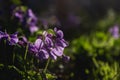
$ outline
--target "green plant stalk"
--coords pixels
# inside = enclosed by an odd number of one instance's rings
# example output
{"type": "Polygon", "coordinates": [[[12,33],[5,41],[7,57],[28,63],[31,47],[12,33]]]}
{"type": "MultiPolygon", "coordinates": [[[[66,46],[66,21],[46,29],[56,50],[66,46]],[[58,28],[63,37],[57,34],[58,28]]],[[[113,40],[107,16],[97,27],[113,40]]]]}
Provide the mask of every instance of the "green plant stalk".
{"type": "Polygon", "coordinates": [[[15,46],[13,49],[13,61],[12,59],[14,65],[15,57],[16,56],[14,50],[15,52],[15,46]]]}
{"type": "MultiPolygon", "coordinates": [[[[24,59],[26,63],[26,59],[28,50],[28,45],[27,43],[26,48],[24,58],[24,59]]],[[[26,64],[24,64],[24,67],[26,73],[26,64]]]]}
{"type": "Polygon", "coordinates": [[[15,53],[13,53],[13,65],[14,63],[15,57],[15,53]]]}
{"type": "Polygon", "coordinates": [[[120,73],[120,68],[117,73],[117,74],[114,75],[113,80],[114,80],[118,77],[120,73]]]}
{"type": "Polygon", "coordinates": [[[16,70],[19,74],[24,75],[24,72],[23,72],[13,65],[8,65],[8,68],[11,69],[12,69],[12,68],[16,70]]]}
{"type": "Polygon", "coordinates": [[[48,66],[50,62],[50,58],[48,58],[46,65],[43,71],[45,73],[46,73],[48,66]]]}
{"type": "Polygon", "coordinates": [[[28,49],[28,44],[27,44],[24,57],[24,60],[26,60],[28,49]]]}

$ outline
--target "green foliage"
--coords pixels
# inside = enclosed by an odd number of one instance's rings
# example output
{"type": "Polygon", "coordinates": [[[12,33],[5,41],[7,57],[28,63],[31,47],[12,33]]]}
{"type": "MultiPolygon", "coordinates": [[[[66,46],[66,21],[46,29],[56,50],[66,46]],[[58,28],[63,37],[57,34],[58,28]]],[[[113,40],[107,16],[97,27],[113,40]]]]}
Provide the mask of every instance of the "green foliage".
{"type": "Polygon", "coordinates": [[[109,62],[105,62],[98,60],[97,61],[94,57],[93,59],[93,63],[95,64],[95,68],[93,69],[93,73],[96,80],[101,80],[98,76],[101,76],[102,78],[102,80],[114,80],[118,80],[118,76],[120,76],[118,70],[119,72],[120,66],[119,68],[119,63],[118,62],[114,62],[111,64],[107,63],[109,62]],[[117,76],[116,77],[116,75],[117,75],[117,76]]]}
{"type": "Polygon", "coordinates": [[[55,80],[56,78],[57,77],[49,73],[47,73],[46,76],[48,80],[55,80]]]}
{"type": "Polygon", "coordinates": [[[13,4],[20,5],[22,3],[21,0],[11,0],[13,4]]]}
{"type": "Polygon", "coordinates": [[[71,55],[71,57],[73,61],[78,61],[79,59],[79,65],[83,68],[78,69],[80,68],[76,69],[79,70],[81,69],[84,70],[84,73],[80,73],[80,75],[84,74],[89,77],[87,78],[86,78],[83,76],[81,76],[83,79],[84,80],[84,79],[89,80],[119,80],[120,75],[119,71],[120,69],[119,65],[120,65],[119,59],[120,53],[120,39],[116,39],[113,37],[108,34],[110,33],[100,32],[95,32],[89,35],[85,35],[78,37],[80,38],[74,39],[71,43],[71,54],[75,54],[73,55],[71,55]],[[83,66],[88,64],[89,62],[89,66],[83,66]]]}

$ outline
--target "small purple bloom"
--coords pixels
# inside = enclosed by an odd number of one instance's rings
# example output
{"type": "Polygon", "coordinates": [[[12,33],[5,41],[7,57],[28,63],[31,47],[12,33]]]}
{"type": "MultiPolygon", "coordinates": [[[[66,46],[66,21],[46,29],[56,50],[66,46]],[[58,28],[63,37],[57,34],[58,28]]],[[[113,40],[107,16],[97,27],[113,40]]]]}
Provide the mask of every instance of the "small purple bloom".
{"type": "Polygon", "coordinates": [[[31,9],[28,9],[28,16],[34,18],[36,21],[37,19],[37,17],[36,17],[31,9]]]}
{"type": "Polygon", "coordinates": [[[37,18],[34,14],[31,9],[26,10],[29,12],[27,12],[28,18],[27,16],[28,20],[27,18],[27,24],[33,26],[31,25],[36,25],[37,21],[37,18]]]}
{"type": "Polygon", "coordinates": [[[26,26],[28,26],[26,27],[30,29],[29,30],[32,34],[37,31],[38,31],[39,27],[35,25],[37,24],[37,18],[34,14],[31,9],[27,9],[26,11],[22,10],[22,7],[17,7],[19,8],[16,8],[15,12],[12,14],[17,18],[18,18],[21,23],[26,26]]]}
{"type": "Polygon", "coordinates": [[[13,12],[13,16],[14,16],[20,20],[20,22],[23,22],[24,20],[23,21],[25,13],[24,12],[21,7],[17,7],[14,13],[13,12]]]}
{"type": "Polygon", "coordinates": [[[44,38],[45,46],[50,47],[51,47],[55,44],[53,44],[52,36],[54,35],[50,34],[47,34],[49,33],[45,31],[43,32],[44,38]]]}
{"type": "Polygon", "coordinates": [[[5,33],[1,31],[0,32],[0,41],[5,35],[5,33]]]}
{"type": "Polygon", "coordinates": [[[32,34],[40,29],[36,26],[29,26],[29,30],[32,34]]]}
{"type": "Polygon", "coordinates": [[[10,34],[10,35],[5,32],[1,32],[0,30],[0,39],[2,39],[2,38],[6,40],[7,40],[8,44],[11,45],[16,45],[18,43],[18,39],[17,34],[19,33],[10,34]]]}
{"type": "Polygon", "coordinates": [[[29,30],[32,34],[37,31],[38,31],[39,27],[38,29],[38,26],[36,26],[37,22],[37,18],[34,14],[31,9],[28,9],[27,12],[27,24],[29,28],[29,30]]]}
{"type": "Polygon", "coordinates": [[[115,25],[109,29],[109,31],[112,35],[113,37],[117,39],[118,37],[119,39],[119,26],[117,25],[115,25]]]}
{"type": "Polygon", "coordinates": [[[57,46],[66,47],[68,46],[68,44],[63,38],[64,36],[62,31],[61,30],[57,30],[57,28],[54,29],[56,36],[56,44],[57,46]]]}
{"type": "Polygon", "coordinates": [[[9,44],[10,45],[15,45],[19,42],[18,41],[17,33],[15,33],[10,35],[9,35],[7,39],[9,44]]]}
{"type": "Polygon", "coordinates": [[[57,28],[54,28],[55,33],[57,38],[58,38],[62,39],[64,36],[62,31],[61,30],[57,30],[57,28]]]}

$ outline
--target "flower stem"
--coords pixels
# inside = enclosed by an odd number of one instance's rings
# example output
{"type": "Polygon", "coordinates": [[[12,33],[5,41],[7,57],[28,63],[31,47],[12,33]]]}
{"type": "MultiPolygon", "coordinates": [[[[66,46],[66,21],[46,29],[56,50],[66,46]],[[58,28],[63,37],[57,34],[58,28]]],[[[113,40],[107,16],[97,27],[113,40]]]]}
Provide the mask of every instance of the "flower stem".
{"type": "Polygon", "coordinates": [[[15,57],[15,53],[13,53],[13,63],[14,65],[15,57]]]}
{"type": "Polygon", "coordinates": [[[28,49],[28,45],[27,43],[26,48],[24,58],[24,60],[26,60],[28,49]]]}
{"type": "Polygon", "coordinates": [[[48,58],[46,65],[43,71],[45,73],[46,73],[48,66],[50,62],[50,58],[48,58]]]}
{"type": "MultiPolygon", "coordinates": [[[[26,48],[24,57],[25,63],[26,61],[27,54],[28,50],[28,45],[27,43],[26,48]]],[[[26,62],[24,65],[25,73],[26,71],[26,62]]]]}

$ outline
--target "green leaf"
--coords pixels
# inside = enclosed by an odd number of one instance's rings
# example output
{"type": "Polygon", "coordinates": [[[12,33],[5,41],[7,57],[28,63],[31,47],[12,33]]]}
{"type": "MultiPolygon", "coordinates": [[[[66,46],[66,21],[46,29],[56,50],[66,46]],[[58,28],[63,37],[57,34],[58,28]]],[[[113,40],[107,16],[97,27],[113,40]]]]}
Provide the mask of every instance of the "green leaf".
{"type": "Polygon", "coordinates": [[[47,32],[53,34],[54,34],[56,33],[52,30],[54,29],[48,29],[47,32]]]}
{"type": "Polygon", "coordinates": [[[56,78],[57,77],[49,73],[46,73],[46,76],[48,80],[55,80],[56,78]]]}

